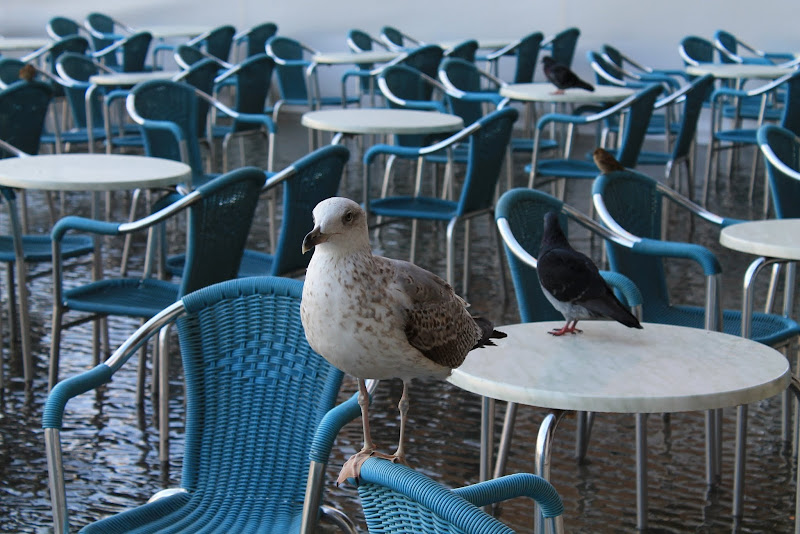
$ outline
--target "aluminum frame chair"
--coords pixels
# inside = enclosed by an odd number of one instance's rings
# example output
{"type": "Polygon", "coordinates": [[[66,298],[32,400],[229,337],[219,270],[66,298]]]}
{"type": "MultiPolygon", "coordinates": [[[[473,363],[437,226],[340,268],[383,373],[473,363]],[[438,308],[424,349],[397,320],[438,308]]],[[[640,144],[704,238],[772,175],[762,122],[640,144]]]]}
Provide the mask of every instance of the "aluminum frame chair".
{"type": "Polygon", "coordinates": [[[372,147],[364,154],[365,191],[369,191],[371,163],[379,156],[386,155],[416,160],[422,157],[447,150],[460,143],[468,143],[469,158],[462,188],[457,200],[424,195],[421,190],[422,183],[418,180],[413,194],[371,199],[367,194],[364,207],[368,218],[370,214],[388,218],[381,225],[397,221],[410,219],[412,223],[411,252],[410,262],[414,262],[416,243],[416,228],[419,220],[441,221],[447,223],[446,279],[451,285],[455,285],[455,227],[461,220],[465,224],[463,294],[467,293],[469,277],[469,230],[471,219],[481,215],[493,215],[495,190],[518,112],[512,108],[505,108],[491,113],[446,139],[432,145],[421,147],[408,147],[378,144],[372,147]]]}
{"type": "Polygon", "coordinates": [[[73,19],[63,16],[54,16],[49,19],[45,27],[47,33],[52,39],[57,40],[70,36],[79,35],[86,31],[83,26],[73,19]]]}
{"type": "Polygon", "coordinates": [[[401,52],[410,50],[424,45],[424,42],[405,33],[393,26],[383,26],[380,31],[379,38],[386,46],[389,50],[401,52]]]}
{"type": "MultiPolygon", "coordinates": [[[[742,310],[722,310],[720,284],[721,266],[712,252],[700,245],[662,240],[663,224],[663,202],[667,201],[713,224],[723,227],[738,222],[712,213],[654,179],[634,171],[624,170],[598,176],[593,185],[593,202],[600,219],[611,231],[627,238],[632,244],[607,241],[607,253],[611,269],[625,275],[635,283],[643,295],[643,319],[647,322],[670,324],[720,331],[733,335],[742,335],[742,310]],[[663,261],[670,258],[690,259],[702,269],[706,290],[704,306],[688,306],[670,302],[663,261]]],[[[766,313],[753,313],[749,338],[775,348],[783,348],[787,353],[796,352],[800,325],[789,317],[766,313]]],[[[707,482],[715,485],[720,473],[721,417],[719,409],[706,414],[707,446],[707,482]]],[[[744,440],[747,424],[747,406],[739,406],[737,410],[737,437],[734,482],[734,515],[741,516],[741,506],[744,466],[744,440]]],[[[784,398],[784,439],[788,440],[789,430],[788,392],[784,398]]]]}
{"type": "Polygon", "coordinates": [[[239,52],[244,51],[244,56],[242,59],[264,53],[267,40],[278,33],[278,25],[273,22],[263,22],[235,34],[233,38],[233,47],[239,52]]]}
{"type": "Polygon", "coordinates": [[[406,465],[396,464],[383,459],[369,458],[362,466],[358,483],[358,490],[368,529],[371,534],[405,533],[412,532],[420,534],[493,533],[512,534],[513,530],[479,508],[523,495],[532,498],[538,506],[552,531],[557,534],[563,533],[563,503],[555,488],[547,481],[539,476],[527,473],[520,473],[451,490],[418,471],[412,469],[406,465]]]}
{"type": "MultiPolygon", "coordinates": [[[[757,146],[756,132],[767,118],[766,114],[770,98],[774,97],[776,92],[785,88],[786,92],[780,116],[780,125],[800,135],[800,69],[750,90],[741,90],[725,87],[717,89],[711,94],[711,125],[704,178],[703,203],[707,204],[711,181],[717,182],[719,152],[723,150],[733,150],[747,146],[757,146]],[[756,126],[752,128],[742,128],[740,120],[733,123],[732,127],[726,128],[722,125],[725,111],[732,106],[737,109],[741,109],[741,102],[753,99],[759,100],[759,109],[756,126]]],[[[749,197],[751,201],[754,196],[755,180],[759,158],[754,156],[750,174],[749,197]]],[[[732,151],[729,161],[728,181],[730,185],[735,159],[732,151]]],[[[768,209],[768,192],[765,186],[763,211],[765,216],[768,209]]]]}
{"type": "Polygon", "coordinates": [[[719,52],[720,61],[724,63],[773,64],[795,60],[795,55],[788,53],[765,52],[743,41],[731,33],[724,30],[717,30],[714,34],[714,40],[719,52]],[[744,55],[740,53],[740,49],[745,50],[749,55],[744,55]]]}
{"type": "Polygon", "coordinates": [[[148,55],[153,38],[149,31],[139,31],[115,41],[111,44],[103,49],[92,52],[91,56],[113,70],[124,72],[142,72],[148,70],[146,66],[148,55]]]}
{"type": "MultiPolygon", "coordinates": [[[[102,50],[110,46],[115,42],[123,38],[127,35],[135,33],[135,29],[105,13],[95,12],[90,12],[85,18],[83,23],[90,36],[93,50],[98,51],[102,50]]],[[[119,66],[115,63],[116,56],[109,55],[105,64],[113,69],[119,66]]]]}
{"type": "Polygon", "coordinates": [[[570,27],[544,39],[541,44],[541,49],[550,52],[550,56],[557,62],[568,67],[572,66],[578,40],[580,36],[580,30],[575,27],[570,27]]]}
{"type": "MultiPolygon", "coordinates": [[[[6,275],[9,336],[9,344],[12,354],[17,354],[17,345],[21,337],[24,346],[29,336],[20,336],[18,332],[31,330],[28,303],[27,282],[32,278],[48,274],[49,272],[28,275],[27,265],[54,263],[50,235],[25,234],[24,215],[20,217],[14,189],[0,186],[0,198],[8,210],[9,235],[0,235],[0,263],[5,263],[6,275]]],[[[34,80],[29,82],[19,81],[0,91],[0,157],[28,157],[38,153],[41,135],[52,96],[52,90],[48,84],[34,80]]],[[[95,251],[94,241],[89,236],[75,235],[65,241],[59,253],[62,261],[87,256],[95,251]]],[[[29,385],[33,382],[35,370],[31,347],[23,346],[20,356],[23,364],[24,381],[29,385]]]]}
{"type": "Polygon", "coordinates": [[[343,531],[355,534],[353,523],[340,512],[321,505],[326,466],[335,437],[344,424],[361,415],[355,395],[339,405],[335,404],[344,374],[308,347],[299,315],[302,282],[283,278],[259,277],[223,282],[188,294],[158,313],[123,343],[107,361],[86,372],[59,382],[47,398],[43,419],[56,533],[69,529],[68,503],[65,482],[61,435],[70,417],[65,408],[71,398],[107,383],[143,343],[163,333],[169,325],[177,322],[187,394],[187,419],[181,487],[161,491],[146,504],[109,517],[83,528],[82,532],[163,532],[168,526],[172,532],[194,532],[208,528],[229,532],[314,532],[320,511],[329,515],[343,531]]]}
{"type": "Polygon", "coordinates": [[[490,71],[494,76],[499,77],[499,61],[503,56],[515,55],[514,73],[511,83],[532,83],[534,79],[539,56],[544,38],[543,33],[538,31],[526,35],[502,48],[488,54],[483,58],[490,63],[490,71]]]}

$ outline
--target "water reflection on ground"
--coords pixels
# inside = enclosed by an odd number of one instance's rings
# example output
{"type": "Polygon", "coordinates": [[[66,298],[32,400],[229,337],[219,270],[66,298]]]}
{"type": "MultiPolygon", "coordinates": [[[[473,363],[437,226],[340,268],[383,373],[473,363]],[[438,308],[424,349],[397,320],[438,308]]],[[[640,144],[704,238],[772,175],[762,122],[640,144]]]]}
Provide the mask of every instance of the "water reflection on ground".
{"type": "MultiPolygon", "coordinates": [[[[780,399],[772,398],[751,406],[745,517],[735,526],[730,517],[732,477],[734,410],[726,410],[722,485],[709,491],[705,484],[703,413],[648,417],[650,522],[651,532],[787,532],[792,529],[794,508],[794,463],[780,439],[780,399]]],[[[152,403],[137,408],[135,397],[136,372],[133,360],[116,374],[112,383],[98,392],[83,395],[70,402],[62,436],[70,515],[73,529],[105,515],[140,504],[163,486],[152,403]]],[[[0,532],[50,532],[52,528],[41,414],[45,396],[50,323],[50,277],[46,276],[31,282],[34,345],[37,379],[31,391],[24,391],[19,361],[7,361],[7,389],[0,413],[0,532]]],[[[569,532],[614,532],[635,530],[634,417],[600,413],[596,419],[587,461],[579,466],[573,458],[575,422],[571,417],[562,422],[554,449],[551,477],[566,503],[566,525],[569,532]]],[[[409,460],[412,466],[452,486],[477,482],[480,412],[480,399],[444,382],[419,380],[411,389],[409,460]]],[[[472,281],[469,299],[474,309],[502,324],[519,322],[512,290],[499,287],[495,246],[488,223],[474,224],[472,281]]],[[[724,270],[724,306],[739,307],[741,278],[750,258],[719,247],[717,229],[699,222],[692,237],[718,253],[724,270]]],[[[381,383],[371,409],[374,436],[382,448],[392,451],[398,434],[396,405],[402,391],[399,381],[381,383]]],[[[521,407],[507,471],[532,471],[535,438],[544,410],[521,407]]],[[[175,486],[179,482],[184,408],[178,358],[173,358],[170,420],[172,461],[168,483],[175,486]]],[[[63,343],[61,376],[71,376],[91,366],[91,327],[86,325],[66,331],[63,343]]],[[[723,185],[712,197],[712,209],[727,216],[750,218],[759,216],[747,197],[746,180],[738,176],[731,190],[723,185]]],[[[705,289],[698,270],[680,261],[670,269],[670,285],[678,300],[699,304],[705,289]]],[[[444,273],[444,228],[432,225],[423,227],[425,246],[420,247],[418,263],[438,273],[444,273]]],[[[337,440],[329,469],[331,482],[344,460],[361,446],[360,423],[348,424],[337,440]]],[[[282,166],[306,152],[305,133],[282,123],[282,136],[277,155],[282,166]]],[[[363,525],[355,491],[329,483],[325,496],[326,502],[341,509],[363,525]]],[[[384,230],[375,249],[388,256],[407,257],[408,231],[402,228],[384,230]]],[[[522,531],[531,530],[532,518],[529,502],[513,501],[499,509],[500,518],[522,531]]],[[[360,200],[359,147],[355,142],[343,192],[360,200]]],[[[135,321],[115,318],[110,321],[114,345],[120,344],[139,324],[135,321]]],[[[568,202],[588,211],[588,182],[569,188],[568,202]]],[[[44,232],[49,226],[42,198],[31,194],[32,212],[43,215],[34,222],[44,232]]],[[[265,212],[261,212],[254,228],[254,244],[266,244],[265,212]]],[[[78,214],[87,206],[84,195],[68,195],[67,211],[78,214]]],[[[673,239],[690,239],[685,219],[676,219],[671,226],[673,239]]],[[[106,262],[117,261],[120,243],[107,242],[106,262]]],[[[572,234],[576,249],[590,250],[587,237],[579,232],[572,234]]],[[[341,397],[350,396],[356,385],[348,378],[341,397]]],[[[84,267],[70,273],[75,279],[89,275],[84,267]]],[[[520,183],[522,160],[517,161],[520,183]]],[[[120,204],[114,213],[123,218],[120,204]]],[[[659,174],[661,169],[644,169],[659,174]]]]}

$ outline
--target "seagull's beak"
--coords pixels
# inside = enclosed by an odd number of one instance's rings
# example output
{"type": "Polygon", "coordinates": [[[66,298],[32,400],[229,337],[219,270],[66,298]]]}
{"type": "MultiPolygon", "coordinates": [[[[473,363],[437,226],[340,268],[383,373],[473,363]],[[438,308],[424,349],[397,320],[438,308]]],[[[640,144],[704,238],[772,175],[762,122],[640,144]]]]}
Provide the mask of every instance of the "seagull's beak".
{"type": "Polygon", "coordinates": [[[329,236],[321,231],[321,227],[317,226],[310,232],[306,235],[303,241],[302,246],[302,253],[304,254],[309,251],[317,245],[326,241],[327,241],[329,236]]]}

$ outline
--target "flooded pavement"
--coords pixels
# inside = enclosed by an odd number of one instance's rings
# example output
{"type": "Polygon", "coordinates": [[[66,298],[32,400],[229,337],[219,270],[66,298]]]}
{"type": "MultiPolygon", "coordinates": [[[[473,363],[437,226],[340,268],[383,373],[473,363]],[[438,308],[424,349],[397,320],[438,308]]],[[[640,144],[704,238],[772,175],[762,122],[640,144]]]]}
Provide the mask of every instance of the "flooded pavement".
{"type": "MultiPolygon", "coordinates": [[[[681,413],[648,417],[649,463],[649,532],[790,532],[794,526],[795,463],[780,436],[780,398],[771,398],[750,407],[745,514],[740,524],[730,518],[735,409],[724,411],[723,481],[717,488],[706,488],[703,413],[681,413]]],[[[177,355],[172,358],[170,413],[172,463],[166,481],[158,462],[158,434],[153,422],[153,403],[136,406],[136,364],[132,360],[114,376],[112,383],[98,393],[87,393],[69,402],[62,435],[68,503],[73,531],[95,519],[144,503],[152,494],[166,485],[176,486],[180,478],[184,407],[180,366],[177,355]]],[[[37,378],[31,391],[25,392],[20,362],[6,357],[6,390],[0,411],[0,532],[52,532],[41,416],[45,398],[51,309],[51,279],[46,275],[31,282],[34,350],[37,378]]],[[[633,415],[597,414],[586,462],[578,464],[574,458],[575,419],[567,418],[559,426],[553,451],[551,479],[565,501],[565,525],[568,532],[628,532],[636,530],[634,419],[633,415]]],[[[412,383],[408,443],[410,465],[452,487],[478,481],[480,399],[445,382],[421,380],[412,383]]],[[[502,325],[519,322],[509,276],[506,288],[500,287],[492,225],[482,222],[474,224],[471,289],[468,297],[474,309],[502,325]]],[[[355,490],[332,484],[343,461],[361,447],[361,426],[358,420],[345,427],[334,446],[324,501],[346,512],[365,530],[355,490]]],[[[751,257],[725,250],[718,243],[718,229],[698,221],[692,239],[717,252],[723,267],[723,305],[734,309],[740,307],[742,277],[751,257]]],[[[398,437],[397,403],[401,393],[400,381],[381,382],[370,410],[373,436],[382,450],[392,451],[398,437]]],[[[534,442],[545,410],[520,407],[507,472],[533,471],[534,442]]],[[[91,328],[89,324],[67,330],[63,338],[61,377],[71,376],[91,367],[91,328]]],[[[758,218],[746,194],[746,164],[730,189],[723,184],[712,196],[711,210],[729,217],[758,218]]],[[[698,268],[683,261],[670,267],[670,285],[676,300],[701,305],[704,287],[698,268]]],[[[288,114],[279,129],[278,169],[306,152],[306,133],[296,125],[298,115],[288,114]]],[[[443,275],[445,228],[438,225],[421,226],[424,244],[418,251],[418,264],[443,275]]],[[[499,508],[499,517],[521,532],[531,532],[533,519],[529,501],[515,499],[499,508]]],[[[407,258],[408,229],[386,228],[374,244],[377,251],[388,256],[407,258]]],[[[359,144],[349,143],[353,151],[342,194],[360,200],[359,144]]],[[[138,321],[111,318],[112,346],[118,346],[138,325],[138,321]]],[[[566,201],[587,212],[589,205],[589,182],[569,187],[566,201]]],[[[31,194],[29,199],[37,231],[49,229],[43,195],[31,194]]],[[[67,211],[71,214],[88,212],[88,197],[78,193],[67,196],[67,211]]],[[[265,212],[260,212],[253,229],[254,247],[267,243],[265,212]]],[[[671,225],[672,239],[690,239],[685,218],[676,218],[671,225]]],[[[107,241],[105,262],[117,265],[121,243],[107,241]]],[[[572,235],[574,247],[589,252],[588,238],[577,231],[572,235]]],[[[341,395],[343,399],[355,391],[355,381],[347,378],[341,395]]],[[[74,280],[88,277],[87,267],[69,271],[74,280]]],[[[501,429],[503,403],[498,403],[497,432],[501,429]]],[[[522,184],[522,159],[516,160],[518,183],[522,184]]],[[[125,207],[118,201],[114,213],[121,221],[125,207]]],[[[4,317],[4,349],[8,348],[8,325],[4,317]]],[[[653,176],[660,176],[661,168],[641,168],[653,176]]],[[[755,202],[760,205],[760,183],[755,202]]],[[[591,373],[591,369],[578,369],[574,372],[591,373]]],[[[399,166],[400,176],[409,174],[399,166]]],[[[582,148],[589,148],[587,135],[582,148]]]]}

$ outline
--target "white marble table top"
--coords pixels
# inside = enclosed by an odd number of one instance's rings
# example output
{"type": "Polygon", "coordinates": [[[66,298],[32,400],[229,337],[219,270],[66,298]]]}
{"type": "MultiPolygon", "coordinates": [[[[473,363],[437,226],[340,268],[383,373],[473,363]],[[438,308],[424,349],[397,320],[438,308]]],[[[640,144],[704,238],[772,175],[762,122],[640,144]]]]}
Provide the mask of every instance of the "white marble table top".
{"type": "Polygon", "coordinates": [[[353,108],[351,109],[336,109],[313,111],[307,112],[302,115],[301,124],[312,129],[349,134],[425,134],[453,132],[463,128],[463,120],[455,115],[426,111],[382,108],[353,108]]]}
{"type": "Polygon", "coordinates": [[[191,181],[191,168],[186,164],[171,160],[134,155],[78,153],[80,154],[54,154],[9,158],[0,160],[0,184],[9,187],[25,189],[75,191],[107,191],[165,187],[191,181]]]}
{"type": "Polygon", "coordinates": [[[770,397],[786,389],[791,381],[787,359],[776,350],[745,338],[700,329],[647,323],[642,330],[630,329],[616,322],[602,321],[583,321],[578,324],[584,333],[556,337],[548,334],[549,330],[563,326],[562,321],[503,326],[497,328],[508,334],[507,338],[495,340],[497,346],[471,351],[463,365],[454,371],[448,380],[455,385],[471,392],[497,399],[552,409],[626,413],[649,413],[705,410],[749,403],[770,397]]]}
{"type": "Polygon", "coordinates": [[[90,76],[89,82],[97,85],[112,86],[132,86],[142,82],[153,80],[166,80],[171,79],[180,73],[179,71],[145,71],[141,72],[123,72],[98,74],[90,76]]]}
{"type": "Polygon", "coordinates": [[[800,260],[800,219],[769,219],[771,220],[753,221],[736,224],[723,228],[720,235],[720,244],[730,249],[761,256],[791,260],[800,260]]]}
{"type": "Polygon", "coordinates": [[[314,55],[312,58],[313,63],[332,65],[370,63],[382,63],[390,61],[402,55],[400,52],[381,50],[372,50],[374,51],[356,52],[322,52],[314,55]]]}
{"type": "Polygon", "coordinates": [[[52,42],[52,40],[46,37],[0,37],[0,50],[5,51],[16,51],[37,50],[46,46],[52,42]]]}
{"type": "Polygon", "coordinates": [[[699,65],[686,66],[686,74],[703,76],[701,75],[710,74],[716,78],[734,79],[743,78],[770,79],[777,78],[794,71],[795,67],[781,67],[777,65],[749,64],[730,64],[704,63],[699,65]]]}
{"type": "Polygon", "coordinates": [[[564,103],[577,103],[616,102],[621,101],[634,93],[633,89],[615,86],[601,85],[596,85],[594,92],[576,88],[567,89],[561,95],[554,92],[558,90],[552,83],[525,83],[523,84],[511,84],[501,87],[499,91],[500,95],[515,100],[541,102],[564,103]]]}
{"type": "Polygon", "coordinates": [[[201,34],[211,29],[209,26],[197,25],[153,25],[137,30],[140,31],[148,31],[152,35],[154,39],[162,39],[174,37],[185,37],[190,38],[201,34]]]}

